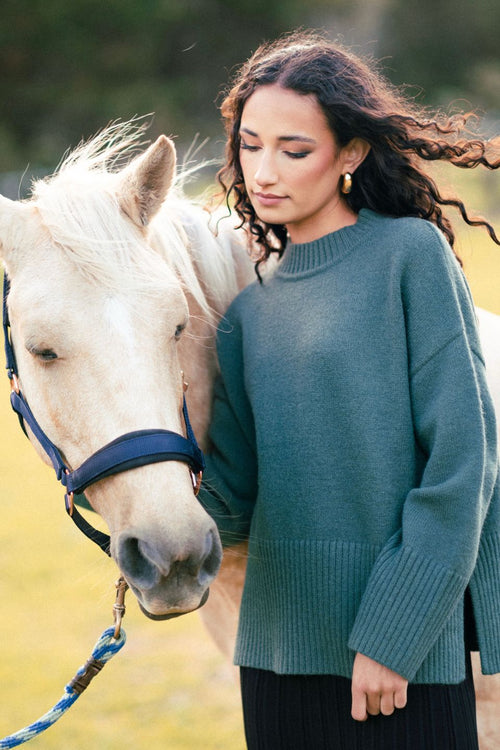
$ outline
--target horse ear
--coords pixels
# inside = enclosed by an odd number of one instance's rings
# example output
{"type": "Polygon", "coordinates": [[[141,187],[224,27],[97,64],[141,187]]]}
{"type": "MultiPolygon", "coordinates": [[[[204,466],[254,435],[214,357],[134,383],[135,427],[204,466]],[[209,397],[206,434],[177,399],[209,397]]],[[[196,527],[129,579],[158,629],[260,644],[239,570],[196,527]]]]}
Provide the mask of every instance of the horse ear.
{"type": "Polygon", "coordinates": [[[118,195],[122,210],[140,227],[145,227],[160,208],[172,184],[175,175],[176,159],[175,146],[171,140],[162,135],[140,156],[135,159],[120,173],[118,195]]]}
{"type": "Polygon", "coordinates": [[[0,195],[0,257],[9,274],[16,257],[16,248],[20,246],[20,233],[25,225],[26,214],[28,210],[26,205],[20,201],[14,201],[0,195]]]}

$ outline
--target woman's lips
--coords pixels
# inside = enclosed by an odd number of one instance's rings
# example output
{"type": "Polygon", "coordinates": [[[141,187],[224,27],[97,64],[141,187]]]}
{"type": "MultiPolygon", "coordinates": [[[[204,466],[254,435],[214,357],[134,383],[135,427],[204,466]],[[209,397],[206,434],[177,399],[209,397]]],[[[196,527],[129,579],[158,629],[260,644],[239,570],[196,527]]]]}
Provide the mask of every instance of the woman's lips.
{"type": "Polygon", "coordinates": [[[275,206],[279,204],[287,197],[270,193],[254,192],[254,196],[261,205],[269,207],[275,206]]]}

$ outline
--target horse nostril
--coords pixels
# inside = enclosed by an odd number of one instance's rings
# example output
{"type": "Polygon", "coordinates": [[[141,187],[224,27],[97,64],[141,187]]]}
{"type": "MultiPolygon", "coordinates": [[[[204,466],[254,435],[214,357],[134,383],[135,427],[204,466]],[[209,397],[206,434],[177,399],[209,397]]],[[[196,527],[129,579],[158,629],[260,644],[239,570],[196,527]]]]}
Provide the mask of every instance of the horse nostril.
{"type": "Polygon", "coordinates": [[[212,529],[205,537],[205,546],[204,553],[198,573],[197,579],[200,585],[204,586],[209,584],[217,574],[222,560],[222,548],[218,537],[212,529]]]}
{"type": "Polygon", "coordinates": [[[133,537],[125,537],[120,540],[118,548],[117,562],[124,575],[134,582],[135,585],[141,588],[150,588],[156,585],[159,581],[161,574],[159,569],[144,553],[142,548],[145,542],[133,537]]]}

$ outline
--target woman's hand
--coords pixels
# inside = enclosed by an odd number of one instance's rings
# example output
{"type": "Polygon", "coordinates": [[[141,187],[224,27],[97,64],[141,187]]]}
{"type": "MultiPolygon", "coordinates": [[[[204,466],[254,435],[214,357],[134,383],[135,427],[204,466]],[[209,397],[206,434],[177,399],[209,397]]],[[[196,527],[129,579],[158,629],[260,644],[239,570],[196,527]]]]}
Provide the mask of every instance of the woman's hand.
{"type": "Polygon", "coordinates": [[[396,708],[403,708],[407,701],[407,689],[408,681],[393,671],[361,653],[357,653],[354,662],[352,681],[352,708],[351,713],[353,718],[358,721],[365,721],[369,715],[376,715],[380,713],[384,715],[391,715],[396,708]]]}

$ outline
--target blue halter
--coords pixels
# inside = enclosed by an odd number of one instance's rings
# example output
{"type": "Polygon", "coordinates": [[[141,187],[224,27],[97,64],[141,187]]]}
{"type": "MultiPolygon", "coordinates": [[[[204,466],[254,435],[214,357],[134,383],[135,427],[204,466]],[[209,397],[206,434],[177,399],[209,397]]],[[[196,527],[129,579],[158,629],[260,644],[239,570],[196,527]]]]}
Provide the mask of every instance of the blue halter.
{"type": "Polygon", "coordinates": [[[106,554],[110,555],[110,537],[90,525],[74,506],[73,498],[75,493],[82,493],[89,485],[114,474],[148,464],[171,460],[184,462],[188,464],[192,472],[195,494],[199,488],[205,461],[196,441],[190,422],[185,397],[183,401],[183,412],[187,438],[169,430],[155,429],[141,430],[127,433],[109,443],[89,457],[80,467],[72,471],[64,461],[59,450],[47,436],[39,425],[19,387],[15,355],[11,339],[7,302],[10,284],[6,274],[4,274],[3,295],[3,325],[7,373],[11,383],[11,404],[19,419],[21,426],[26,434],[25,424],[27,424],[49,458],[56,473],[57,478],[66,489],[65,500],[66,510],[80,530],[100,547],[106,554]]]}

